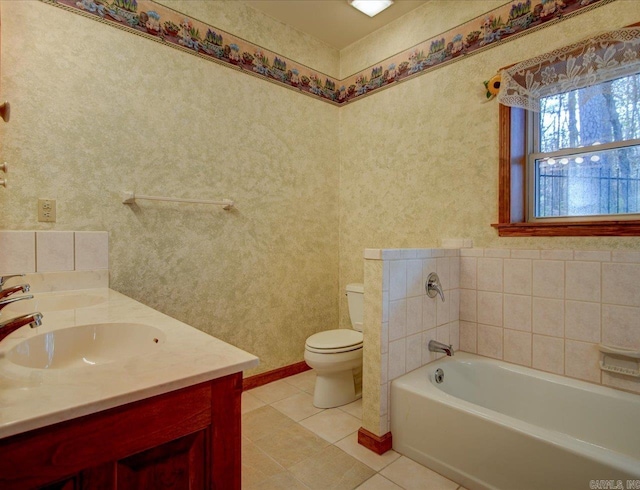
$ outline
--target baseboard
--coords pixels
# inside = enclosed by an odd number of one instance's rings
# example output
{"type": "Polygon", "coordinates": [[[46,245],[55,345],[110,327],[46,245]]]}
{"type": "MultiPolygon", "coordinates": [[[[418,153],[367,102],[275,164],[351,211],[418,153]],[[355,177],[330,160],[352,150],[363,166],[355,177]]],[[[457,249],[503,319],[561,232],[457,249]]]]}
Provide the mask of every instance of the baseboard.
{"type": "Polygon", "coordinates": [[[390,431],[380,437],[367,430],[361,427],[358,431],[358,443],[377,454],[381,455],[392,449],[392,435],[390,431]]]}
{"type": "Polygon", "coordinates": [[[243,379],[243,391],[249,390],[269,383],[278,380],[312,369],[303,361],[291,365],[285,366],[269,371],[252,376],[243,379]]]}

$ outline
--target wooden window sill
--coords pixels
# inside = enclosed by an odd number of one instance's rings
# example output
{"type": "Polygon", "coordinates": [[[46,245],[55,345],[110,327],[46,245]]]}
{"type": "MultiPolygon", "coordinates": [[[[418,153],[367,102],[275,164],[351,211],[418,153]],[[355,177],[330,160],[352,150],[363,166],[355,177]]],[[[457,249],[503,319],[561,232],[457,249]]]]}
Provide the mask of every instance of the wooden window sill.
{"type": "Polygon", "coordinates": [[[499,236],[503,237],[560,236],[640,236],[640,220],[633,220],[615,221],[593,221],[534,223],[502,223],[492,224],[491,226],[497,229],[499,236]]]}

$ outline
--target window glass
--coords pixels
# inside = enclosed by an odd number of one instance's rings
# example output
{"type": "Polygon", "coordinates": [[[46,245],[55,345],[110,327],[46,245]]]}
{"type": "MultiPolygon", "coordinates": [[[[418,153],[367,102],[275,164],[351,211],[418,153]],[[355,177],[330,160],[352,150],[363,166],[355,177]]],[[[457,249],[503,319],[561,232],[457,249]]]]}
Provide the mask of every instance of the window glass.
{"type": "Polygon", "coordinates": [[[569,91],[540,99],[541,112],[534,115],[533,134],[533,153],[529,162],[534,194],[530,207],[534,218],[543,218],[610,215],[620,215],[640,212],[640,78],[640,73],[582,89],[569,91]]]}

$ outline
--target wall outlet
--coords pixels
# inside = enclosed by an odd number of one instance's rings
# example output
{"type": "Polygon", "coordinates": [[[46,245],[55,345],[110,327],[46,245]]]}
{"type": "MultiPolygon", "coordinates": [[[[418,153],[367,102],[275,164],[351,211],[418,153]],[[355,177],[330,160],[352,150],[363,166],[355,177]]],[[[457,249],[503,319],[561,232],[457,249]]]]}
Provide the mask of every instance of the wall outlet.
{"type": "Polygon", "coordinates": [[[38,199],[38,221],[43,222],[56,222],[56,201],[49,199],[38,199]]]}

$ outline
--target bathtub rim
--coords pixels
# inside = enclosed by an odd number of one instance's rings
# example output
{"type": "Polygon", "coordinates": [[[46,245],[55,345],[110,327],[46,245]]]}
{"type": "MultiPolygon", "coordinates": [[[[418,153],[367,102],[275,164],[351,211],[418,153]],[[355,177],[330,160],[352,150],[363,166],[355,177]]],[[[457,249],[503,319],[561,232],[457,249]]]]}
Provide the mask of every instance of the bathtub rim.
{"type": "MultiPolygon", "coordinates": [[[[492,423],[536,439],[565,449],[577,455],[602,460],[617,470],[633,473],[633,469],[638,467],[639,458],[637,459],[627,454],[577,438],[568,434],[527,422],[451,395],[438,388],[433,381],[433,374],[437,368],[458,362],[494,364],[501,368],[561,385],[574,387],[605,396],[611,396],[615,399],[630,399],[637,403],[640,399],[639,395],[551,373],[540,371],[529,367],[512,364],[504,361],[464,352],[459,352],[453,357],[444,357],[407,373],[391,382],[391,393],[398,389],[404,389],[418,396],[429,398],[434,402],[448,406],[457,411],[473,415],[492,423]],[[420,388],[415,386],[416,380],[423,379],[426,374],[428,382],[420,388]]],[[[391,406],[391,427],[393,435],[393,418],[394,410],[391,406]]],[[[640,468],[635,471],[640,479],[640,468]]]]}

